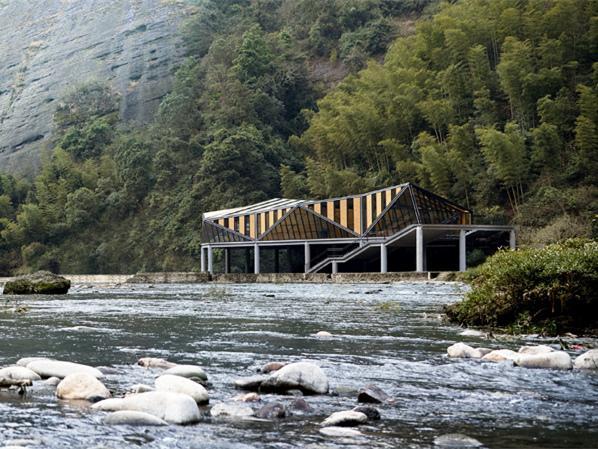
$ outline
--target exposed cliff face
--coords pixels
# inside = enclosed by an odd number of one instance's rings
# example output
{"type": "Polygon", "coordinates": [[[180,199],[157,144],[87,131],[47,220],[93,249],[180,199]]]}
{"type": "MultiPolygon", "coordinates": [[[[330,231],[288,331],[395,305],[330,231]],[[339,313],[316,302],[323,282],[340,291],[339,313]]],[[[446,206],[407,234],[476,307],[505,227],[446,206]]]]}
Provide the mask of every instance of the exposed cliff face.
{"type": "Polygon", "coordinates": [[[162,97],[168,92],[174,68],[181,58],[182,50],[178,29],[186,10],[183,1],[156,0],[0,0],[0,170],[31,173],[39,163],[41,151],[52,132],[52,116],[57,103],[64,93],[82,83],[93,80],[109,83],[114,89],[122,94],[121,115],[127,121],[143,123],[150,120],[162,97]]]}

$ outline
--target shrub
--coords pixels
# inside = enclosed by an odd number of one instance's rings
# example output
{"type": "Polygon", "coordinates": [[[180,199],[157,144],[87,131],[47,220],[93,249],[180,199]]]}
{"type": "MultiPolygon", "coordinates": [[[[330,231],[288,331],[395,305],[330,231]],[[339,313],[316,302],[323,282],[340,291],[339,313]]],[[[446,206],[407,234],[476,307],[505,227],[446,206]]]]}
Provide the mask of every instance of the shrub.
{"type": "Polygon", "coordinates": [[[562,243],[552,244],[541,249],[533,248],[520,249],[515,251],[505,250],[498,252],[468,275],[473,287],[462,302],[448,306],[445,310],[450,320],[467,325],[498,327],[507,327],[520,332],[536,331],[552,334],[568,331],[595,332],[597,328],[598,306],[598,242],[584,239],[571,239],[562,243]]]}

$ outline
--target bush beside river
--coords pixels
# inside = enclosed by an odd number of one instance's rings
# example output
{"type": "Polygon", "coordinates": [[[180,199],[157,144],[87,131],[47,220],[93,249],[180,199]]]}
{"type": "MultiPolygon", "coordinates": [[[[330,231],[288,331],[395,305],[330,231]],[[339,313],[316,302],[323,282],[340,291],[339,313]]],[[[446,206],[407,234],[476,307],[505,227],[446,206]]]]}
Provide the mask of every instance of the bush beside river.
{"type": "Polygon", "coordinates": [[[552,244],[542,248],[527,248],[514,251],[508,250],[500,251],[466,276],[473,287],[463,301],[446,307],[445,311],[451,321],[470,326],[506,328],[515,333],[536,332],[552,335],[567,332],[594,334],[598,332],[598,242],[584,239],[571,239],[562,243],[552,244]]]}

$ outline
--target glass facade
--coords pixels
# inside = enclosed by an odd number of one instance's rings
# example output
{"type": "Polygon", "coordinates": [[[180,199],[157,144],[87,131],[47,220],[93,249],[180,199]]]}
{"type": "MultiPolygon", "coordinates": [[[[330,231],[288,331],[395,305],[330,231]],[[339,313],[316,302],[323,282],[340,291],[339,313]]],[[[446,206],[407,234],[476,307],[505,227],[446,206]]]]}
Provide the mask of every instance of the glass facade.
{"type": "Polygon", "coordinates": [[[356,238],[356,235],[327,220],[308,209],[303,207],[298,207],[293,210],[266,234],[260,239],[265,241],[282,240],[306,240],[340,238],[356,238]]]}

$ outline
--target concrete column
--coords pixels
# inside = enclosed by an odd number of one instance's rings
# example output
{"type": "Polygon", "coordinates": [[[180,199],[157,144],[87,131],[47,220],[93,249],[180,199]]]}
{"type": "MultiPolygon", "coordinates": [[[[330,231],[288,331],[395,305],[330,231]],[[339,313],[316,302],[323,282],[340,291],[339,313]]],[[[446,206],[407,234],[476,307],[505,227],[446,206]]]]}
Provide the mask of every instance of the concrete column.
{"type": "Polygon", "coordinates": [[[467,268],[466,263],[466,231],[462,229],[459,232],[459,271],[462,272],[466,271],[467,268]]]}
{"type": "Polygon", "coordinates": [[[209,244],[207,248],[208,256],[207,254],[208,268],[208,272],[211,274],[213,274],[213,249],[209,244]]]}
{"type": "Polygon", "coordinates": [[[516,249],[516,235],[515,230],[511,230],[510,233],[510,240],[509,238],[510,247],[512,250],[516,249]]]}
{"type": "Polygon", "coordinates": [[[259,275],[260,271],[260,254],[259,245],[255,243],[254,248],[254,273],[259,275]]]}
{"type": "Polygon", "coordinates": [[[424,272],[424,250],[423,233],[423,229],[420,225],[416,229],[416,272],[424,272]]]}
{"type": "Polygon", "coordinates": [[[311,267],[311,255],[310,246],[308,242],[304,242],[304,272],[307,274],[311,267]]]}
{"type": "Polygon", "coordinates": [[[204,273],[206,272],[206,266],[205,253],[205,249],[203,245],[201,247],[200,254],[201,272],[204,273]]]}
{"type": "Polygon", "coordinates": [[[380,247],[380,272],[383,273],[387,273],[388,269],[387,268],[387,247],[385,244],[381,244],[380,247]]]}
{"type": "Polygon", "coordinates": [[[334,274],[338,273],[338,263],[337,261],[333,261],[332,264],[332,274],[334,274]]]}
{"type": "Polygon", "coordinates": [[[226,248],[224,250],[224,273],[227,274],[230,272],[230,249],[226,248]]]}

